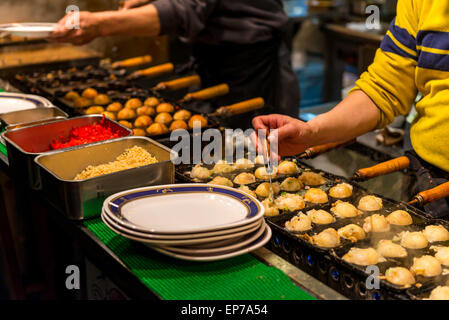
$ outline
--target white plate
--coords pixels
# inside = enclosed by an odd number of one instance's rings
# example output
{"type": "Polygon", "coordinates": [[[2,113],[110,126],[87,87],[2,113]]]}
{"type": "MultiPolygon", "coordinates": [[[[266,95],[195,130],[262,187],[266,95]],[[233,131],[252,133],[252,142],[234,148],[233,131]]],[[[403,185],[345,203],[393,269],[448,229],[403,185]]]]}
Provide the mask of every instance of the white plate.
{"type": "Polygon", "coordinates": [[[162,249],[159,247],[153,247],[149,246],[150,248],[163,254],[171,257],[183,260],[192,261],[203,262],[207,262],[221,260],[230,258],[245,254],[255,250],[263,246],[270,240],[272,233],[270,227],[266,224],[266,229],[264,235],[257,240],[243,248],[239,250],[224,254],[215,254],[199,256],[176,253],[166,250],[162,249]]]}
{"type": "Polygon", "coordinates": [[[256,231],[261,226],[259,225],[250,229],[244,231],[231,234],[212,237],[208,237],[196,239],[172,240],[163,240],[149,239],[145,237],[139,237],[131,234],[121,229],[110,220],[102,213],[101,217],[104,223],[113,231],[129,239],[144,243],[156,245],[183,246],[188,245],[207,244],[224,240],[237,238],[256,231]]]}
{"type": "Polygon", "coordinates": [[[264,208],[257,199],[237,189],[207,184],[178,184],[171,185],[141,188],[118,193],[106,199],[104,205],[105,209],[110,216],[114,216],[129,228],[145,232],[165,234],[181,234],[214,231],[238,227],[252,223],[264,217],[264,208]]]}
{"type": "Polygon", "coordinates": [[[33,109],[43,107],[49,107],[53,105],[45,98],[33,95],[29,95],[17,93],[0,93],[0,115],[3,114],[18,111],[33,109]]]}
{"type": "Polygon", "coordinates": [[[15,23],[11,24],[6,24],[0,25],[0,32],[5,32],[12,35],[21,37],[36,38],[46,38],[50,37],[50,36],[53,31],[56,24],[54,23],[15,23]]]}

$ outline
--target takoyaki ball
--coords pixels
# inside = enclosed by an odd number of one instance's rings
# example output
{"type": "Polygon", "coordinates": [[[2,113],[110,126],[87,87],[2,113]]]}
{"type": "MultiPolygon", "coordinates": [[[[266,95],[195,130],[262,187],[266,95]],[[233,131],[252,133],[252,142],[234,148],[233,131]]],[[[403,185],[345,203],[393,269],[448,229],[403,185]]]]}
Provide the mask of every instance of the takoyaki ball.
{"type": "Polygon", "coordinates": [[[114,103],[109,104],[106,109],[107,111],[112,112],[118,112],[123,109],[123,107],[121,103],[117,102],[112,102],[114,103]]]}
{"type": "Polygon", "coordinates": [[[382,261],[383,261],[377,251],[373,248],[362,249],[360,248],[351,248],[348,253],[347,253],[341,258],[345,261],[349,263],[358,265],[362,266],[366,266],[375,265],[382,261]]]}
{"type": "Polygon", "coordinates": [[[144,106],[137,109],[137,115],[141,116],[142,115],[151,116],[152,118],[155,114],[156,116],[156,110],[155,112],[154,108],[148,106],[144,106]]]}
{"type": "Polygon", "coordinates": [[[388,269],[385,274],[385,279],[389,282],[396,285],[401,286],[409,286],[413,285],[416,281],[414,276],[412,272],[406,268],[402,267],[394,267],[388,269]]]}
{"type": "Polygon", "coordinates": [[[333,204],[331,210],[331,212],[340,218],[350,218],[358,216],[364,214],[354,206],[352,204],[338,200],[338,201],[333,204]]]}
{"type": "Polygon", "coordinates": [[[80,95],[75,91],[69,91],[64,97],[65,99],[70,101],[74,101],[79,98],[80,98],[80,95]]]}
{"type": "Polygon", "coordinates": [[[316,235],[312,236],[311,239],[312,244],[314,244],[320,247],[327,248],[333,248],[337,247],[341,244],[340,237],[335,229],[331,228],[329,228],[316,235]]]}
{"type": "Polygon", "coordinates": [[[118,112],[117,117],[120,120],[126,120],[133,119],[137,117],[135,110],[128,108],[124,108],[118,112]]]}
{"type": "Polygon", "coordinates": [[[409,213],[403,210],[396,210],[387,216],[387,220],[388,220],[390,224],[394,225],[403,226],[407,226],[412,224],[413,222],[412,218],[409,213]]]}
{"type": "Polygon", "coordinates": [[[188,130],[188,126],[185,121],[181,120],[176,120],[172,122],[169,128],[170,131],[181,130],[188,130]]]}
{"type": "MultiPolygon", "coordinates": [[[[255,170],[255,174],[254,172],[256,178],[262,180],[269,180],[269,176],[265,167],[260,167],[255,170]]],[[[273,167],[273,171],[271,177],[274,178],[277,176],[275,167],[274,169],[273,167]]]]}
{"type": "Polygon", "coordinates": [[[330,224],[335,222],[336,220],[331,214],[326,211],[322,210],[318,210],[312,209],[307,212],[307,214],[311,219],[313,223],[321,225],[325,225],[330,224]]]}
{"type": "Polygon", "coordinates": [[[445,300],[449,300],[449,286],[438,286],[437,288],[433,289],[429,297],[429,300],[438,300],[442,301],[445,300]]]}
{"type": "Polygon", "coordinates": [[[119,123],[129,129],[133,129],[133,127],[132,123],[131,123],[128,121],[124,120],[120,120],[119,123]]]}
{"type": "Polygon", "coordinates": [[[306,193],[304,197],[306,201],[311,203],[318,204],[328,203],[328,198],[327,194],[323,190],[315,188],[310,188],[306,193]]]}
{"type": "Polygon", "coordinates": [[[247,194],[248,195],[252,196],[257,199],[257,197],[256,193],[247,186],[243,185],[238,188],[238,189],[243,192],[247,194]]]}
{"type": "Polygon", "coordinates": [[[212,184],[224,186],[233,187],[233,182],[228,179],[224,177],[218,176],[209,182],[209,184],[212,184]]]}
{"type": "Polygon", "coordinates": [[[422,232],[411,232],[408,231],[401,233],[401,245],[406,248],[411,249],[422,249],[427,247],[428,245],[428,241],[427,239],[422,232]]]}
{"type": "Polygon", "coordinates": [[[91,99],[83,98],[85,97],[81,97],[74,100],[74,106],[77,108],[85,108],[90,106],[94,103],[93,102],[91,99]]]}
{"type": "Polygon", "coordinates": [[[439,225],[432,225],[428,226],[422,231],[424,235],[430,243],[436,242],[445,241],[449,240],[449,231],[444,228],[443,226],[439,225]]]}
{"type": "Polygon", "coordinates": [[[82,97],[89,99],[94,99],[98,94],[97,90],[96,90],[92,88],[86,88],[82,93],[82,97]]]}
{"type": "Polygon", "coordinates": [[[353,186],[347,183],[341,183],[336,185],[329,190],[329,195],[334,198],[341,199],[343,199],[351,197],[353,192],[353,186]]]}
{"type": "Polygon", "coordinates": [[[270,199],[265,199],[265,200],[261,202],[264,207],[265,210],[264,215],[265,216],[269,217],[278,216],[280,213],[279,209],[276,206],[270,199]]]}
{"type": "Polygon", "coordinates": [[[147,106],[155,108],[156,107],[160,104],[160,102],[157,98],[153,97],[150,97],[148,98],[144,101],[144,105],[147,106]]]}
{"type": "Polygon", "coordinates": [[[292,177],[288,177],[290,178],[287,178],[282,182],[280,186],[282,191],[295,192],[301,190],[303,187],[302,183],[296,178],[292,177]]]}
{"type": "Polygon", "coordinates": [[[305,172],[303,172],[299,178],[299,180],[303,182],[303,184],[310,186],[317,186],[325,184],[326,182],[322,175],[309,171],[305,172]]]}
{"type": "Polygon", "coordinates": [[[299,169],[295,162],[289,161],[282,161],[279,165],[277,169],[278,174],[287,175],[293,175],[298,173],[299,171],[299,169]]]}
{"type": "Polygon", "coordinates": [[[136,109],[142,106],[143,105],[140,99],[136,98],[131,98],[133,99],[129,99],[125,104],[125,108],[136,109]]]}
{"type": "Polygon", "coordinates": [[[220,160],[215,164],[213,169],[214,173],[230,173],[234,171],[234,166],[228,163],[224,160],[220,160]]]}
{"type": "Polygon", "coordinates": [[[245,173],[241,173],[234,178],[234,183],[238,185],[245,185],[250,184],[256,182],[256,178],[255,177],[253,174],[244,172],[245,173]]]}
{"type": "Polygon", "coordinates": [[[193,127],[196,126],[202,128],[207,127],[208,123],[207,119],[201,115],[195,115],[191,117],[188,122],[190,130],[191,129],[195,128],[193,127]]]}
{"type": "Polygon", "coordinates": [[[173,120],[172,116],[168,113],[159,113],[155,118],[154,122],[155,121],[157,123],[161,123],[167,126],[168,125],[173,121],[173,120]]]}
{"type": "Polygon", "coordinates": [[[101,113],[101,114],[110,119],[114,121],[118,120],[117,119],[116,114],[112,112],[105,111],[101,113]]]}
{"type": "Polygon", "coordinates": [[[266,163],[265,159],[263,155],[258,155],[255,159],[255,163],[259,165],[265,165],[266,163]]]}
{"type": "MultiPolygon", "coordinates": [[[[262,183],[256,188],[255,193],[261,198],[266,198],[270,196],[270,184],[267,182],[263,183],[262,183]]],[[[280,192],[280,186],[278,182],[273,182],[272,185],[273,189],[273,193],[274,195],[278,195],[280,192]]]]}
{"type": "Polygon", "coordinates": [[[99,106],[91,106],[93,107],[89,107],[85,112],[86,115],[99,114],[100,114],[105,111],[103,107],[99,106]]]}
{"type": "Polygon", "coordinates": [[[110,103],[110,100],[108,96],[104,94],[98,94],[94,99],[94,104],[98,105],[102,105],[102,106],[106,105],[110,103]]]}
{"type": "Polygon", "coordinates": [[[410,270],[416,275],[420,275],[426,277],[432,277],[439,276],[442,272],[442,267],[440,263],[435,257],[428,255],[421,256],[423,257],[413,259],[413,264],[410,270]]]}
{"type": "Polygon", "coordinates": [[[237,170],[243,170],[250,169],[254,168],[255,165],[254,164],[251,160],[244,158],[240,158],[242,159],[238,159],[234,165],[234,168],[237,170]]]}
{"type": "Polygon", "coordinates": [[[143,115],[144,116],[140,116],[135,120],[134,125],[137,128],[145,128],[149,126],[153,123],[153,119],[152,121],[151,117],[143,115]]]}
{"type": "Polygon", "coordinates": [[[298,214],[300,215],[294,217],[290,220],[285,223],[285,228],[290,231],[297,232],[304,232],[312,229],[312,222],[310,218],[306,215],[302,213],[298,214]]]}
{"type": "Polygon", "coordinates": [[[169,131],[167,127],[164,124],[160,123],[153,123],[153,124],[149,126],[146,130],[148,134],[148,135],[153,136],[163,135],[169,133],[169,131]]]}
{"type": "Polygon", "coordinates": [[[445,266],[449,266],[449,247],[437,246],[433,246],[429,248],[435,251],[436,251],[435,257],[441,264],[445,266]]]}
{"type": "Polygon", "coordinates": [[[369,195],[371,196],[366,196],[362,197],[359,201],[358,207],[360,210],[367,211],[375,211],[379,210],[383,208],[382,199],[374,196],[369,195]]]}
{"type": "Polygon", "coordinates": [[[178,111],[173,115],[173,119],[176,120],[182,120],[186,121],[190,119],[191,115],[191,112],[183,109],[178,111]]]}
{"type": "Polygon", "coordinates": [[[400,245],[393,242],[394,241],[388,240],[380,240],[377,246],[377,250],[380,255],[386,258],[403,258],[407,257],[408,254],[406,249],[400,245]]]}
{"type": "Polygon", "coordinates": [[[346,239],[350,241],[355,242],[365,239],[366,235],[364,231],[360,226],[354,224],[350,224],[338,229],[338,233],[340,237],[346,239]]]}
{"type": "Polygon", "coordinates": [[[386,232],[390,231],[390,225],[386,218],[382,215],[374,214],[374,215],[367,217],[364,222],[363,228],[367,233],[371,232],[375,233],[379,233],[386,232]]]}
{"type": "Polygon", "coordinates": [[[208,169],[204,167],[203,167],[199,164],[197,164],[192,170],[190,174],[190,177],[193,178],[204,180],[210,177],[211,175],[211,171],[208,169]]]}
{"type": "Polygon", "coordinates": [[[168,103],[160,103],[156,108],[156,112],[158,113],[162,113],[164,112],[169,113],[173,113],[175,110],[174,106],[168,103]]]}
{"type": "Polygon", "coordinates": [[[290,212],[304,209],[305,208],[305,204],[304,200],[300,195],[294,194],[286,194],[279,197],[275,200],[275,202],[276,206],[281,210],[287,211],[290,212]]]}
{"type": "Polygon", "coordinates": [[[136,136],[146,136],[146,132],[145,129],[140,128],[137,128],[133,129],[133,135],[136,136]]]}

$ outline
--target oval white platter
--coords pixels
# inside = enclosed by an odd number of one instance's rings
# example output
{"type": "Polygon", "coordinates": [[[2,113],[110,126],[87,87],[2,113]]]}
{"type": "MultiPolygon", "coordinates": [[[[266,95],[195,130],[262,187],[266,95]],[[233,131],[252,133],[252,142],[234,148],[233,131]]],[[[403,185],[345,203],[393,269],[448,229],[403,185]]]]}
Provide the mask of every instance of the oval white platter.
{"type": "Polygon", "coordinates": [[[8,93],[2,92],[4,93],[0,93],[0,114],[3,114],[12,112],[32,109],[53,106],[47,99],[35,95],[31,95],[16,93],[8,93]]]}
{"type": "Polygon", "coordinates": [[[49,38],[54,29],[56,25],[55,23],[13,23],[11,24],[4,24],[0,25],[0,32],[4,32],[15,36],[31,38],[49,38]]]}

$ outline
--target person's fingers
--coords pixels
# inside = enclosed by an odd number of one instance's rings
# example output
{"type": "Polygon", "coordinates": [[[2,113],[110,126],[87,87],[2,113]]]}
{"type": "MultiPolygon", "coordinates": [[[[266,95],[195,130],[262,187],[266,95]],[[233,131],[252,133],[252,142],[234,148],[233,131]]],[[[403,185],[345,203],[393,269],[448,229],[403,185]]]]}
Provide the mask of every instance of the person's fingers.
{"type": "Polygon", "coordinates": [[[265,121],[270,116],[258,116],[253,119],[252,122],[253,127],[256,131],[262,129],[266,129],[268,128],[265,121]]]}

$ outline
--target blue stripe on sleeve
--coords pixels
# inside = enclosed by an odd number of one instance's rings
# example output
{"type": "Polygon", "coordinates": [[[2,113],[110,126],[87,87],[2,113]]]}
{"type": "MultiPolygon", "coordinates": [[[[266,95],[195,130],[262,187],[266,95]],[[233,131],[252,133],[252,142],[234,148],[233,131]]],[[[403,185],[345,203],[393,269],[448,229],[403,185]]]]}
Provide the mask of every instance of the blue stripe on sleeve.
{"type": "Polygon", "coordinates": [[[381,45],[381,49],[386,52],[390,52],[399,55],[403,57],[408,58],[415,60],[417,60],[417,58],[398,47],[388,35],[386,35],[383,40],[381,45]]]}
{"type": "Polygon", "coordinates": [[[448,72],[449,70],[449,55],[445,55],[437,54],[426,52],[421,51],[419,54],[418,67],[427,69],[431,69],[436,70],[448,72]]]}
{"type": "Polygon", "coordinates": [[[396,39],[397,40],[403,45],[411,50],[416,51],[417,51],[416,46],[416,39],[411,35],[409,33],[406,29],[400,27],[395,25],[396,17],[391,23],[389,29],[389,30],[396,39]]]}
{"type": "Polygon", "coordinates": [[[427,31],[419,31],[417,35],[417,45],[429,48],[444,50],[449,50],[449,32],[427,31]]]}

